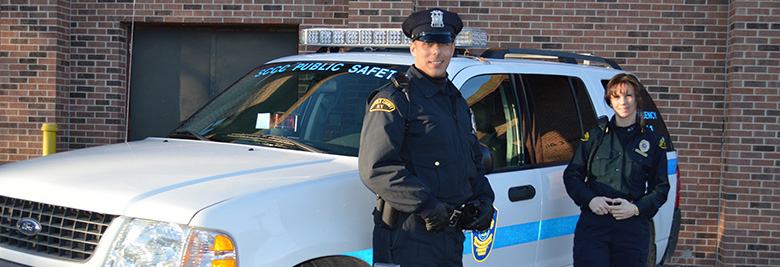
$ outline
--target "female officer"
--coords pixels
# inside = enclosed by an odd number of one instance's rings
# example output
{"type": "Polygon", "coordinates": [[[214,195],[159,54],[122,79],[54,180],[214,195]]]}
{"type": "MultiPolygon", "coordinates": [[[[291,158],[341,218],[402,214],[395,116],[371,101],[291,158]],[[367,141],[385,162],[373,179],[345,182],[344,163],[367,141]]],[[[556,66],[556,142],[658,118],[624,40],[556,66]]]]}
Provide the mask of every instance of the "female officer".
{"type": "Polygon", "coordinates": [[[585,134],[572,160],[564,172],[563,178],[567,192],[577,205],[581,206],[581,214],[575,230],[574,243],[574,265],[578,267],[585,266],[645,266],[649,247],[649,220],[666,200],[670,188],[667,175],[666,146],[662,137],[645,127],[643,120],[638,114],[643,114],[641,105],[644,89],[635,76],[626,73],[614,76],[607,85],[604,98],[608,105],[616,112],[606,127],[599,127],[591,130],[585,134]]]}

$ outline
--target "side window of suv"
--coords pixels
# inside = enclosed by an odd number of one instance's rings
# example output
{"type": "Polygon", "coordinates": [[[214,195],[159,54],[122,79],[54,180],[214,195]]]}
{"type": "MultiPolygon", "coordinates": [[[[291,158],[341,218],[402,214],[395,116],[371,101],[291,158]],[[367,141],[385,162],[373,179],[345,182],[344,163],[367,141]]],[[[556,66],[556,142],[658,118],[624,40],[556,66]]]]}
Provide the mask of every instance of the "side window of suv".
{"type": "Polygon", "coordinates": [[[505,74],[493,74],[476,76],[468,80],[461,86],[461,90],[472,110],[475,120],[475,126],[476,134],[482,144],[486,145],[492,152],[494,169],[528,164],[528,150],[524,146],[521,127],[515,92],[511,75],[505,74]]]}
{"type": "Polygon", "coordinates": [[[521,76],[523,88],[526,95],[528,114],[533,142],[534,159],[536,163],[545,163],[569,161],[573,155],[583,133],[596,125],[594,111],[582,81],[574,77],[550,75],[525,74],[521,76]]]}
{"type": "Polygon", "coordinates": [[[573,77],[569,77],[569,80],[573,88],[575,93],[577,106],[580,113],[580,119],[582,126],[582,134],[583,134],[593,128],[597,127],[597,116],[589,95],[587,89],[586,85],[578,78],[573,77]]]}

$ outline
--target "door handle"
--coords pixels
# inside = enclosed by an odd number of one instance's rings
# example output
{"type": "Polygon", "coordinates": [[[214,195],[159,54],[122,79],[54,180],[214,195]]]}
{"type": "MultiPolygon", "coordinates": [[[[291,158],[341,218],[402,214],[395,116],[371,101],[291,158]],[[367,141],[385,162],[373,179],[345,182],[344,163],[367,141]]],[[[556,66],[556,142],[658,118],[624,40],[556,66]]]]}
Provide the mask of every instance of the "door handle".
{"type": "Polygon", "coordinates": [[[531,185],[525,185],[523,186],[513,187],[509,189],[508,193],[509,199],[511,202],[515,202],[532,199],[535,196],[536,192],[535,188],[531,185]]]}

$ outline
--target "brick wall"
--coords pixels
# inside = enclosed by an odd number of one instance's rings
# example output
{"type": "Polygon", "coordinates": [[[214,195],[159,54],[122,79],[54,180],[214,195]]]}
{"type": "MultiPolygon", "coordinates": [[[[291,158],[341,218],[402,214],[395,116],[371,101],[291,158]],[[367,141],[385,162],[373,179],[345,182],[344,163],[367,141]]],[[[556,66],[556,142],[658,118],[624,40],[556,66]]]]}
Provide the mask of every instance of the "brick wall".
{"type": "Polygon", "coordinates": [[[356,1],[352,0],[348,4],[349,16],[348,28],[399,28],[404,19],[413,12],[414,5],[412,1],[405,0],[401,1],[364,0],[356,1]]]}
{"type": "Polygon", "coordinates": [[[63,107],[67,97],[63,93],[67,87],[68,51],[67,45],[70,28],[68,19],[70,10],[56,1],[37,3],[27,0],[19,0],[9,1],[3,0],[0,6],[0,162],[9,162],[27,159],[42,154],[41,123],[62,123],[63,107]]]}
{"type": "Polygon", "coordinates": [[[721,243],[718,249],[723,264],[731,266],[780,266],[780,152],[780,77],[780,2],[768,0],[758,1],[737,0],[732,2],[730,10],[730,34],[729,39],[727,88],[725,96],[726,114],[724,179],[722,190],[722,204],[718,232],[721,236],[721,243]]]}
{"type": "MultiPolygon", "coordinates": [[[[0,163],[40,156],[40,127],[43,122],[60,124],[60,151],[122,141],[125,135],[128,67],[129,30],[133,22],[170,24],[297,25],[301,28],[324,27],[399,27],[403,19],[414,10],[442,7],[461,14],[467,26],[489,31],[489,46],[520,47],[591,53],[615,60],[627,70],[636,73],[646,85],[662,111],[679,153],[683,222],[677,249],[671,264],[703,266],[780,265],[780,211],[779,157],[780,132],[779,113],[780,2],[773,0],[643,0],[501,1],[361,0],[238,0],[232,1],[172,0],[79,0],[68,1],[0,0],[0,163]]],[[[317,48],[301,46],[298,51],[309,52],[317,48]]]]}

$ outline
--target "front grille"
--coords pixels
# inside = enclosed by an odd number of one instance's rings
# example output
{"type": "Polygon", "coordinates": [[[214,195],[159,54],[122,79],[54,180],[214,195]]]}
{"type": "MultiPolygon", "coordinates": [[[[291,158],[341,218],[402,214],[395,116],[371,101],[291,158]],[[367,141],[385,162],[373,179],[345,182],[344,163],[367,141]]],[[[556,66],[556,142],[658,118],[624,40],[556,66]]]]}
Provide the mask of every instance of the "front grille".
{"type": "Polygon", "coordinates": [[[92,256],[102,236],[115,216],[41,203],[0,196],[0,246],[11,249],[58,259],[85,262],[92,256]],[[33,219],[40,223],[41,229],[39,233],[29,236],[24,234],[17,229],[17,222],[29,218],[33,219]]]}

